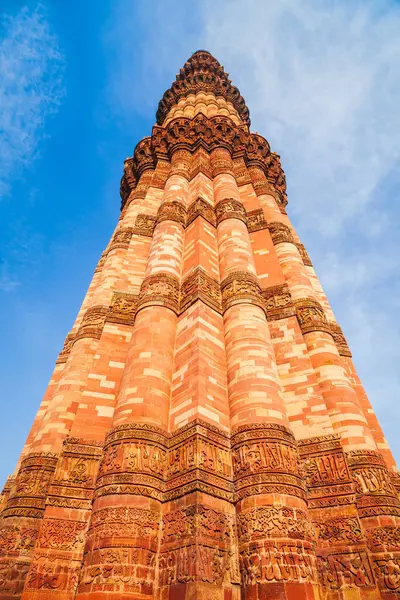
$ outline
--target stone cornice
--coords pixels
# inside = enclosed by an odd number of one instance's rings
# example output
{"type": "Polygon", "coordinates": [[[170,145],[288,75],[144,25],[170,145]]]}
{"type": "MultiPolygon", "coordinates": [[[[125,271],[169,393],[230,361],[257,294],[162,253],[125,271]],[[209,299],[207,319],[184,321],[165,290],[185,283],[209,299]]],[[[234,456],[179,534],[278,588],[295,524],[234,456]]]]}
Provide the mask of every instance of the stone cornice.
{"type": "MultiPolygon", "coordinates": [[[[192,119],[182,117],[174,119],[166,127],[154,126],[151,137],[144,138],[136,147],[132,158],[127,159],[124,164],[124,172],[121,182],[120,190],[123,207],[131,193],[135,190],[135,197],[140,179],[148,170],[150,177],[159,161],[168,161],[177,150],[187,150],[193,154],[197,149],[201,148],[208,153],[213,150],[222,148],[228,150],[233,159],[242,158],[247,168],[262,169],[265,185],[270,189],[276,191],[276,196],[284,208],[286,204],[286,180],[277,154],[271,153],[269,144],[265,138],[257,134],[249,132],[246,126],[237,126],[229,117],[219,116],[209,118],[201,113],[192,119]]],[[[264,188],[262,193],[269,193],[264,188]]],[[[199,172],[196,168],[193,173],[199,172]]]]}

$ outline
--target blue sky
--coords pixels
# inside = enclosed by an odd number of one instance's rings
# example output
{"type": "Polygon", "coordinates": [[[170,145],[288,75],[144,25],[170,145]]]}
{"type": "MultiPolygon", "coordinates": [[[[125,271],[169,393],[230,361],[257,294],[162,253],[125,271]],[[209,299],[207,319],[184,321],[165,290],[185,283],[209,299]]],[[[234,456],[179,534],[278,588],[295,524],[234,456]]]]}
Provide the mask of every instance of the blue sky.
{"type": "Polygon", "coordinates": [[[97,261],[112,232],[119,214],[119,184],[123,163],[141,137],[150,134],[159,98],[190,54],[201,47],[210,50],[224,66],[250,106],[252,129],[264,135],[282,158],[288,182],[289,214],[315,265],[337,317],[349,341],[357,368],[396,457],[400,460],[400,440],[397,432],[400,413],[399,386],[400,285],[399,281],[400,103],[400,4],[394,1],[310,0],[283,0],[279,3],[262,0],[144,1],[137,0],[35,1],[2,0],[0,31],[0,276],[0,355],[2,418],[0,422],[0,482],[12,472],[63,343],[81,303],[97,261]]]}

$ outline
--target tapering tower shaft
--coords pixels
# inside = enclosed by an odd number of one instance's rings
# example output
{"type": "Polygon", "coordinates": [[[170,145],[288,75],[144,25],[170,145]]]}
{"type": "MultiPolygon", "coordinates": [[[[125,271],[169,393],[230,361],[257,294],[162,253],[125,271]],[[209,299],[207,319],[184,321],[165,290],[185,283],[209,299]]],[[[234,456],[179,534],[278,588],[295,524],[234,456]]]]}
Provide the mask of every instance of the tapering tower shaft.
{"type": "Polygon", "coordinates": [[[54,373],[26,443],[16,477],[6,485],[1,506],[0,598],[44,599],[51,595],[62,600],[192,600],[196,598],[223,600],[314,600],[393,599],[400,591],[399,479],[393,458],[356,373],[349,349],[307,254],[286,213],[286,183],[280,160],[263,137],[250,132],[249,110],[217,60],[203,50],[191,56],[161,100],[151,136],[142,140],[125,164],[121,186],[122,208],[117,227],[97,266],[84,302],[57,362],[54,373]]]}

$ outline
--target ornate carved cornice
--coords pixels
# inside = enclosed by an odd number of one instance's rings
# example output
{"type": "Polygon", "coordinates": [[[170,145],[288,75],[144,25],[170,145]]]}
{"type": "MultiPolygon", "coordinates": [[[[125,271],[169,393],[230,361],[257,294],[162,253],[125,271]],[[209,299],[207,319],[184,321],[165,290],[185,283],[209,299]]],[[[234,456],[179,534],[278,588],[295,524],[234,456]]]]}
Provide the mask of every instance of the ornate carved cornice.
{"type": "Polygon", "coordinates": [[[198,300],[200,300],[219,313],[222,313],[221,300],[221,292],[219,282],[211,277],[200,267],[198,267],[187,277],[184,280],[181,287],[180,296],[180,313],[182,313],[198,300]]]}
{"type": "Polygon", "coordinates": [[[224,313],[231,307],[236,304],[244,303],[256,305],[265,310],[264,305],[263,298],[261,294],[261,290],[256,276],[244,271],[236,271],[227,276],[221,283],[222,305],[222,309],[224,313]]]}
{"type": "Polygon", "coordinates": [[[307,298],[303,299],[299,299],[294,301],[297,316],[301,331],[305,334],[316,331],[322,331],[331,334],[331,329],[321,305],[314,298],[307,298]]]}
{"type": "Polygon", "coordinates": [[[216,96],[222,96],[227,101],[232,103],[242,121],[249,127],[250,123],[249,111],[239,91],[231,82],[223,68],[217,60],[210,54],[204,51],[196,51],[189,59],[176,77],[175,81],[169,89],[164,93],[163,98],[160,100],[156,116],[157,123],[161,125],[164,121],[170,109],[179,102],[180,98],[184,98],[190,94],[196,94],[200,92],[212,93],[216,96]]]}
{"type": "Polygon", "coordinates": [[[272,222],[268,224],[268,228],[270,232],[273,244],[276,245],[282,243],[290,243],[295,244],[294,238],[292,233],[289,227],[283,223],[279,222],[272,222]]]}
{"type": "MultiPolygon", "coordinates": [[[[182,169],[182,175],[189,179],[202,170],[209,177],[226,172],[236,172],[235,160],[240,160],[241,169],[248,168],[247,182],[250,174],[256,193],[273,193],[281,209],[287,204],[285,180],[278,156],[271,153],[268,142],[258,134],[249,133],[245,126],[237,126],[229,118],[222,116],[208,118],[201,113],[191,119],[182,117],[174,119],[166,127],[154,126],[151,138],[146,138],[144,143],[134,155],[132,159],[125,161],[124,174],[121,184],[122,208],[133,190],[135,197],[142,197],[151,183],[153,168],[160,160],[166,162],[178,152],[190,152],[192,156],[186,157],[182,169]],[[215,157],[211,168],[209,160],[205,158],[204,152],[210,153],[214,150],[224,150],[229,152],[231,159],[225,156],[215,157]],[[146,179],[149,171],[150,179],[146,179]],[[259,184],[264,188],[259,190],[259,184]]],[[[173,170],[167,174],[176,172],[173,170]]]]}
{"type": "Polygon", "coordinates": [[[293,316],[296,314],[289,288],[287,284],[280,284],[282,285],[268,287],[262,290],[262,294],[267,317],[269,321],[276,320],[293,316]]]}
{"type": "Polygon", "coordinates": [[[212,225],[216,228],[216,219],[215,210],[213,206],[202,198],[198,197],[188,208],[186,226],[188,227],[197,217],[201,216],[212,225]]]}
{"type": "Polygon", "coordinates": [[[177,201],[173,201],[169,202],[163,202],[160,206],[157,214],[156,223],[157,226],[160,222],[168,220],[178,222],[184,229],[186,225],[186,207],[181,202],[177,201]]]}
{"type": "Polygon", "coordinates": [[[218,202],[215,207],[215,212],[218,225],[223,221],[230,218],[239,219],[247,225],[247,217],[245,208],[241,202],[232,198],[227,198],[218,202]]]}
{"type": "Polygon", "coordinates": [[[334,322],[329,323],[331,333],[338,350],[338,351],[341,356],[351,357],[352,355],[347,343],[346,339],[342,331],[340,326],[334,322]]]}
{"type": "Polygon", "coordinates": [[[155,306],[153,305],[163,306],[170,309],[177,314],[179,313],[179,307],[180,291],[179,280],[175,277],[168,273],[158,273],[160,274],[148,276],[142,283],[137,304],[137,311],[147,306],[155,306]]]}
{"type": "Polygon", "coordinates": [[[258,209],[251,211],[247,212],[247,221],[249,233],[251,233],[266,229],[268,228],[267,222],[266,222],[263,209],[258,209]]]}

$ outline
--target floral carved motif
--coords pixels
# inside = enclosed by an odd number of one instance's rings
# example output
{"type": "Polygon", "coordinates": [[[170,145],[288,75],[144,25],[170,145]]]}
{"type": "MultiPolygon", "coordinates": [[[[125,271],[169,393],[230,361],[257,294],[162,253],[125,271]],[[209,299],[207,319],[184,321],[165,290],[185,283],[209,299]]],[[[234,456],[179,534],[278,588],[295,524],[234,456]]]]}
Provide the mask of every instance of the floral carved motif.
{"type": "Polygon", "coordinates": [[[140,508],[125,506],[117,507],[104,508],[94,511],[92,515],[90,537],[104,536],[127,537],[145,537],[153,539],[157,538],[160,517],[157,511],[140,508]]]}
{"type": "Polygon", "coordinates": [[[187,537],[196,536],[213,538],[219,542],[224,542],[228,544],[231,542],[233,520],[232,516],[205,506],[204,505],[191,505],[178,511],[171,512],[164,515],[162,522],[162,544],[179,541],[187,537]]]}
{"type": "Polygon", "coordinates": [[[239,539],[239,543],[250,540],[262,539],[268,537],[287,537],[301,539],[313,539],[313,529],[312,525],[304,511],[287,507],[275,505],[258,507],[245,512],[241,512],[237,514],[237,522],[239,539]]]}
{"type": "Polygon", "coordinates": [[[68,551],[76,550],[83,546],[85,539],[85,534],[87,527],[87,522],[74,521],[61,519],[45,519],[41,526],[37,542],[37,548],[44,548],[68,551]]]}
{"type": "Polygon", "coordinates": [[[386,525],[384,526],[380,526],[373,529],[369,529],[367,532],[368,545],[373,552],[384,551],[388,548],[396,550],[400,550],[400,528],[392,525],[386,525]]]}
{"type": "Polygon", "coordinates": [[[246,225],[247,223],[246,210],[241,202],[232,198],[228,198],[220,201],[216,204],[215,208],[215,212],[218,226],[222,221],[232,218],[242,220],[246,225]]]}
{"type": "Polygon", "coordinates": [[[5,526],[0,529],[0,558],[4,555],[9,555],[11,552],[19,555],[30,555],[34,549],[38,532],[38,526],[27,527],[14,525],[9,526],[5,526]]]}
{"type": "Polygon", "coordinates": [[[357,544],[363,541],[363,536],[360,523],[358,517],[339,517],[320,522],[315,522],[314,524],[317,534],[317,544],[319,548],[328,548],[333,544],[357,544]]]}

